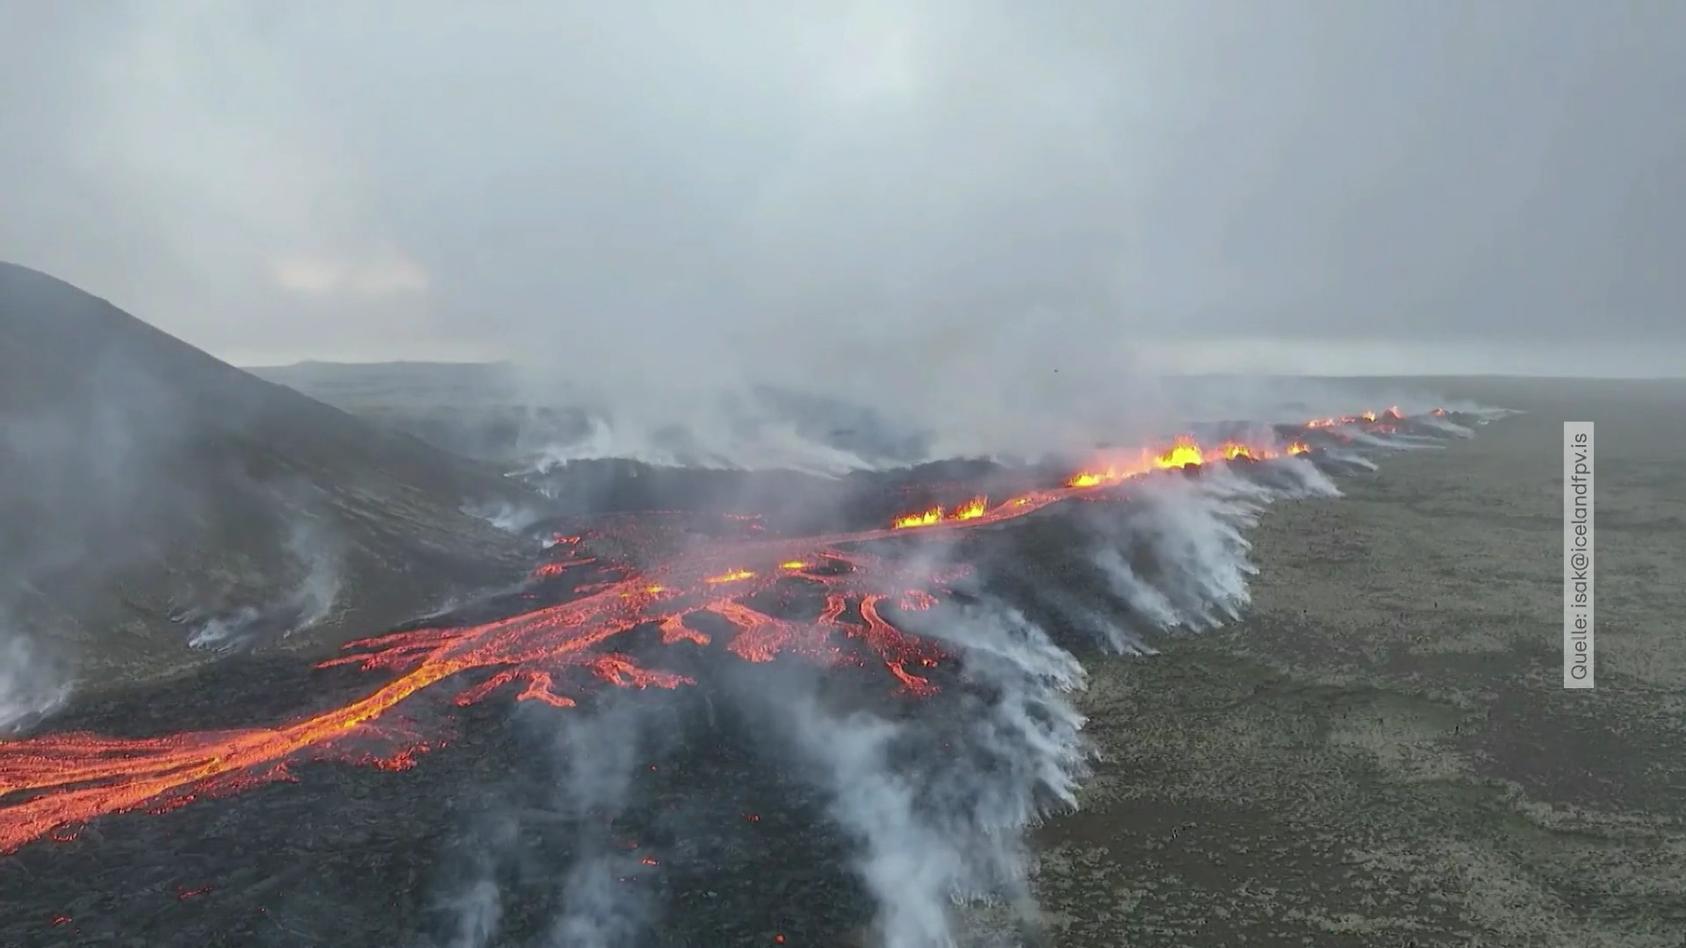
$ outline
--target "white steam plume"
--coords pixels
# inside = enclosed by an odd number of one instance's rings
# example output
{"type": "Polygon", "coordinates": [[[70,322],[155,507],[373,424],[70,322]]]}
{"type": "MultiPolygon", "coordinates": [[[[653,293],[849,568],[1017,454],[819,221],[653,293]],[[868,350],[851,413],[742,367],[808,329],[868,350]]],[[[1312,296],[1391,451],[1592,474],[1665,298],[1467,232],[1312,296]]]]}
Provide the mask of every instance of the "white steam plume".
{"type": "Polygon", "coordinates": [[[505,500],[465,504],[460,508],[461,512],[485,521],[498,529],[508,533],[520,533],[546,517],[545,512],[532,505],[518,505],[505,500]]]}
{"type": "MultiPolygon", "coordinates": [[[[610,836],[609,827],[628,805],[635,775],[650,749],[646,719],[663,711],[646,702],[610,694],[598,711],[566,713],[557,718],[553,737],[559,768],[551,812],[574,828],[571,862],[557,880],[561,888],[561,909],[536,944],[566,948],[627,948],[643,942],[654,911],[641,887],[626,885],[626,880],[653,871],[610,836]]],[[[449,924],[442,943],[450,948],[479,948],[500,943],[501,928],[508,906],[497,875],[506,857],[517,850],[522,820],[513,810],[495,807],[475,815],[460,880],[434,902],[449,924]]]]}
{"type": "Polygon", "coordinates": [[[28,637],[14,632],[0,623],[0,735],[15,733],[53,712],[67,700],[72,690],[72,683],[62,665],[44,652],[28,637]]]}
{"type": "Polygon", "coordinates": [[[1013,906],[1023,922],[1034,924],[1034,906],[1027,883],[1022,831],[1054,806],[1075,807],[1077,784],[1086,771],[1086,749],[1080,734],[1083,720],[1070,703],[1068,692],[1082,684],[1082,670],[1073,658],[1012,610],[976,610],[944,624],[960,633],[945,637],[945,644],[960,654],[965,672],[960,706],[936,711],[941,720],[894,721],[866,712],[836,714],[805,693],[771,716],[800,758],[812,762],[814,776],[829,797],[828,812],[859,844],[857,869],[879,909],[875,924],[884,948],[938,948],[958,943],[952,903],[968,899],[1002,899],[1013,906]]]}
{"type": "Polygon", "coordinates": [[[499,854],[514,847],[519,831],[516,821],[505,812],[480,814],[474,833],[476,845],[463,857],[468,860],[467,881],[438,900],[438,908],[455,923],[445,943],[449,948],[480,948],[491,943],[497,934],[503,915],[502,895],[495,877],[499,854]]]}
{"type": "Polygon", "coordinates": [[[613,695],[596,714],[565,719],[558,744],[565,758],[558,798],[565,813],[578,827],[573,864],[565,875],[562,915],[551,926],[548,944],[561,948],[625,948],[639,944],[652,916],[652,908],[641,887],[625,885],[620,880],[649,872],[628,849],[614,844],[607,827],[628,805],[634,772],[640,769],[650,742],[646,740],[646,715],[662,710],[646,701],[622,700],[613,695]]]}
{"type": "MultiPolygon", "coordinates": [[[[940,696],[904,717],[875,710],[839,710],[798,674],[779,688],[744,687],[729,695],[767,724],[766,733],[790,751],[825,795],[828,816],[855,842],[854,867],[876,906],[875,929],[883,948],[945,948],[966,942],[971,933],[957,904],[986,899],[1009,906],[1022,932],[1039,926],[1024,831],[1053,810],[1075,808],[1091,755],[1073,699],[1086,680],[1075,654],[1010,605],[976,587],[941,608],[900,616],[908,631],[939,641],[958,669],[940,696]]],[[[1079,630],[1111,650],[1151,653],[1150,637],[1172,631],[1200,632],[1237,619],[1250,601],[1250,582],[1256,571],[1247,534],[1266,505],[1279,500],[1339,496],[1338,488],[1311,458],[1293,457],[1249,464],[1211,464],[1191,476],[1157,475],[1132,485],[1130,502],[1083,517],[1089,531],[1088,557],[1101,576],[1106,605],[1078,604],[1063,611],[1089,624],[1079,630]]],[[[640,870],[629,855],[584,831],[565,881],[565,911],[550,929],[550,944],[611,948],[633,943],[648,930],[650,906],[617,879],[640,870]]],[[[583,826],[605,826],[604,814],[622,807],[643,742],[635,719],[609,714],[567,721],[564,742],[569,761],[563,797],[583,826]]],[[[495,938],[496,891],[478,882],[462,902],[466,947],[495,938]]],[[[1353,454],[1344,464],[1374,465],[1353,454]]],[[[1400,441],[1385,441],[1373,447],[1398,449],[1400,441]]],[[[940,545],[924,555],[943,556],[940,545]]]]}
{"type": "MultiPolygon", "coordinates": [[[[1107,444],[1139,445],[1205,423],[1251,419],[1265,426],[1397,406],[1408,415],[1424,414],[1439,404],[1422,393],[1373,383],[1277,376],[1182,376],[1155,374],[1149,366],[1132,365],[1130,356],[1097,362],[1081,352],[1048,364],[1061,369],[1031,384],[1002,387],[994,366],[1020,363],[1024,347],[1040,345],[1036,338],[989,343],[994,359],[975,372],[947,358],[906,366],[904,379],[884,370],[880,386],[828,388],[824,376],[789,376],[763,364],[761,371],[715,377],[686,372],[649,378],[634,393],[616,385],[612,397],[552,378],[549,372],[517,369],[512,382],[528,401],[583,413],[584,433],[536,433],[529,466],[540,472],[575,459],[627,458],[665,466],[756,469],[781,468],[819,474],[889,468],[955,457],[984,457],[1008,463],[1051,455],[1071,456],[1107,444]]],[[[878,359],[906,355],[879,352],[878,359]]]]}
{"type": "Polygon", "coordinates": [[[299,583],[282,597],[262,606],[245,606],[207,620],[195,630],[188,643],[193,648],[222,650],[248,646],[266,638],[283,638],[322,621],[329,615],[341,589],[342,558],[338,544],[313,521],[295,519],[288,528],[287,551],[303,570],[299,583]]]}
{"type": "Polygon", "coordinates": [[[693,419],[687,426],[671,422],[656,425],[653,430],[634,417],[615,420],[592,414],[588,432],[579,440],[551,442],[538,452],[529,470],[540,474],[577,459],[628,458],[659,466],[679,466],[709,469],[781,469],[821,475],[834,475],[881,466],[856,453],[802,435],[792,424],[781,422],[760,423],[747,430],[708,416],[693,419]]]}
{"type": "MultiPolygon", "coordinates": [[[[783,720],[794,747],[813,764],[830,797],[830,815],[860,843],[857,868],[878,906],[877,928],[886,948],[940,948],[960,943],[961,931],[951,907],[957,900],[988,897],[1011,904],[1022,927],[1036,929],[1036,910],[1029,891],[1023,831],[1053,808],[1074,808],[1088,753],[1071,693],[1083,687],[1084,671],[1075,657],[1010,606],[986,599],[976,605],[943,609],[916,619],[911,631],[938,639],[962,666],[958,709],[933,709],[933,720],[893,721],[862,712],[839,716],[807,697],[783,720]]],[[[1285,459],[1243,474],[1213,465],[1196,478],[1162,477],[1144,483],[1127,517],[1103,532],[1094,557],[1113,597],[1145,625],[1137,634],[1120,633],[1104,615],[1095,615],[1094,636],[1114,649],[1146,651],[1139,634],[1176,628],[1202,630],[1237,618],[1249,599],[1248,583],[1254,571],[1244,530],[1254,524],[1263,505],[1280,498],[1337,495],[1335,485],[1307,459],[1285,459]]]]}

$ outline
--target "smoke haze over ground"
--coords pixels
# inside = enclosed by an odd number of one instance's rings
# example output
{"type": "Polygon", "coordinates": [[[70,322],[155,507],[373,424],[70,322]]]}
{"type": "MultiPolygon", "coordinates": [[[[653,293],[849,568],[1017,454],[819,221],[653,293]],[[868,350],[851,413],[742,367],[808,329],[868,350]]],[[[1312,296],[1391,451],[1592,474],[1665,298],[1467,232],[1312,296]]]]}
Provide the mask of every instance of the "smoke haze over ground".
{"type": "Polygon", "coordinates": [[[1100,773],[1080,701],[1094,661],[1143,655],[1242,618],[1258,571],[1248,534],[1269,503],[1332,496],[1391,450],[1428,455],[1501,415],[1468,402],[1442,405],[1429,374],[1466,370],[1624,376],[1678,374],[1685,361],[1686,6],[1667,2],[1319,3],[850,3],[820,11],[752,1],[723,5],[117,3],[100,10],[0,0],[0,260],[0,332],[0,866],[83,902],[52,917],[8,885],[0,907],[79,936],[240,934],[359,925],[369,944],[676,945],[726,919],[760,942],[785,923],[883,948],[994,944],[967,927],[992,912],[1000,943],[1043,937],[1028,833],[1100,773]],[[179,859],[231,892],[180,928],[148,900],[173,883],[179,859]],[[271,862],[300,851],[293,873],[333,863],[346,874],[292,887],[271,862]],[[217,845],[153,845],[199,817],[217,845]],[[799,869],[757,890],[767,866],[799,869]]]}
{"type": "Polygon", "coordinates": [[[1554,1],[1459,8],[1402,4],[1077,3],[1055,11],[991,4],[846,4],[820,16],[769,4],[618,6],[511,4],[471,9],[431,1],[316,8],[187,3],[121,5],[96,18],[66,7],[10,2],[0,71],[0,175],[29,182],[0,221],[0,256],[52,270],[229,359],[264,365],[302,359],[515,359],[527,402],[605,407],[582,453],[836,470],[878,463],[763,421],[763,385],[862,404],[932,438],[933,456],[1036,451],[1145,434],[1189,416],[1187,385],[1158,376],[1181,371],[1346,374],[1495,371],[1580,375],[1674,375],[1686,359],[1679,257],[1686,249],[1686,125],[1675,106],[1686,94],[1686,11],[1671,2],[1601,6],[1554,1]]]}
{"type": "MultiPolygon", "coordinates": [[[[487,829],[467,847],[429,847],[440,865],[426,919],[396,923],[457,946],[529,941],[614,948],[686,937],[691,919],[726,907],[696,908],[698,868],[712,875],[724,836],[708,818],[645,798],[644,760],[688,758],[697,766],[696,806],[732,802],[746,753],[780,770],[788,807],[826,840],[827,903],[794,919],[805,926],[865,925],[885,948],[944,948],[1041,931],[1024,834],[1049,814],[1074,808],[1092,758],[1074,696],[1087,678],[1079,655],[1152,651],[1159,633],[1209,630],[1240,618],[1255,569],[1244,532],[1269,501],[1338,493],[1328,475],[1356,467],[1346,456],[1438,444],[1427,431],[1458,438],[1490,414],[1456,413],[1428,428],[1399,408],[1273,426],[1267,419],[1209,418],[1169,450],[1101,436],[1092,474],[1061,463],[1021,466],[965,459],[833,479],[791,473],[657,469],[621,461],[504,477],[370,426],[217,362],[48,277],[2,268],[10,334],[39,336],[32,374],[71,384],[57,403],[31,406],[41,387],[21,385],[6,448],[64,469],[63,478],[8,486],[3,526],[22,537],[52,526],[84,490],[112,503],[89,478],[118,477],[131,496],[153,481],[180,489],[186,509],[226,507],[239,524],[268,526],[266,578],[229,597],[217,552],[189,578],[186,643],[204,652],[281,640],[324,619],[356,581],[342,581],[346,550],[402,539],[376,558],[404,572],[436,555],[433,537],[480,536],[462,512],[479,511],[509,532],[485,550],[494,560],[505,539],[547,550],[529,585],[500,591],[405,629],[360,640],[315,669],[391,673],[374,691],[287,723],[206,731],[138,739],[49,731],[0,746],[0,776],[37,795],[6,794],[5,850],[76,839],[73,823],[147,808],[151,815],[293,778],[288,763],[311,759],[404,772],[448,734],[455,715],[420,692],[459,689],[450,707],[466,709],[495,694],[539,699],[538,758],[556,763],[543,804],[475,814],[466,826],[487,829]],[[114,427],[184,481],[101,456],[100,426],[74,415],[110,409],[114,427]],[[886,529],[889,516],[963,489],[976,501],[938,500],[929,532],[886,529]],[[97,341],[126,371],[71,372],[97,341]],[[625,513],[604,516],[641,476],[659,482],[625,513]],[[562,848],[536,856],[521,823],[534,822],[562,848]],[[99,399],[100,385],[116,382],[140,397],[99,399]],[[634,690],[594,701],[605,683],[634,690]],[[388,742],[384,755],[355,746],[388,742]]],[[[1192,379],[1184,410],[1221,414],[1245,402],[1303,408],[1340,390],[1315,381],[1192,379]]],[[[4,680],[4,727],[27,726],[63,700],[68,679],[42,672],[38,681],[4,680]]],[[[767,392],[791,427],[852,414],[883,435],[895,424],[845,403],[767,392]]],[[[176,515],[153,527],[118,507],[109,514],[122,540],[160,542],[158,532],[205,519],[176,515]]],[[[108,522],[92,518],[65,543],[67,568],[108,522]]],[[[8,638],[7,649],[27,669],[52,670],[28,639],[8,638]]],[[[680,428],[669,440],[683,450],[711,450],[708,432],[680,428]]],[[[113,667],[95,635],[78,659],[113,667]]],[[[492,797],[511,778],[486,773],[478,793],[492,797]]],[[[306,898],[284,908],[318,916],[329,904],[306,898]]],[[[185,561],[171,553],[156,568],[179,571],[185,561]]],[[[122,583],[82,574],[101,589],[122,583]]]]}
{"type": "MultiPolygon", "coordinates": [[[[1273,375],[1140,375],[1109,382],[1114,391],[1134,392],[1113,402],[1085,395],[1066,405],[1003,389],[992,412],[968,411],[938,416],[913,403],[875,409],[878,398],[869,386],[839,396],[765,385],[728,385],[671,403],[651,401],[650,391],[663,392],[664,381],[641,379],[602,393],[531,386],[529,372],[509,363],[312,363],[251,369],[258,375],[351,412],[396,427],[450,451],[496,462],[512,473],[553,473],[577,495],[594,477],[567,464],[580,459],[627,458],[659,466],[719,469],[781,469],[823,475],[896,468],[959,457],[992,459],[1015,465],[1052,455],[1063,462],[1080,461],[1098,448],[1137,444],[1192,429],[1217,437],[1272,437],[1267,425],[1342,414],[1354,405],[1396,406],[1415,416],[1440,405],[1431,380],[1355,380],[1273,375]]],[[[495,504],[474,509],[492,522],[513,526],[530,523],[534,512],[495,504]]],[[[759,501],[752,486],[743,490],[748,507],[759,501]]]]}
{"type": "Polygon", "coordinates": [[[42,654],[42,646],[33,639],[12,629],[0,613],[0,737],[22,728],[55,710],[70,696],[73,684],[66,668],[42,654]]]}

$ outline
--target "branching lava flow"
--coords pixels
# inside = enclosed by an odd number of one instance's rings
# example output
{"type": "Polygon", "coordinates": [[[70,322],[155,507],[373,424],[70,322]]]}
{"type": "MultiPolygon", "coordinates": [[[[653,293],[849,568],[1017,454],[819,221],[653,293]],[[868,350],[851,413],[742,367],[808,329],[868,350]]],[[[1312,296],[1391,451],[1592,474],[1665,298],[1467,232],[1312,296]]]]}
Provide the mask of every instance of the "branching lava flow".
{"type": "MultiPolygon", "coordinates": [[[[454,702],[466,707],[508,688],[516,698],[566,708],[576,703],[566,690],[592,678],[616,687],[671,689],[695,683],[685,675],[644,666],[616,646],[616,639],[640,627],[654,627],[666,648],[709,647],[713,638],[694,620],[706,615],[732,629],[724,650],[744,661],[761,663],[788,656],[825,665],[877,661],[904,692],[921,697],[937,691],[927,673],[948,658],[931,642],[900,630],[885,609],[929,610],[962,572],[912,568],[866,551],[863,544],[905,534],[979,527],[1022,517],[1094,488],[1110,486],[1150,472],[1218,461],[1257,461],[1310,451],[1303,439],[1284,446],[1227,442],[1207,449],[1186,436],[1162,449],[1102,458],[1058,487],[1021,494],[993,506],[981,495],[948,510],[939,507],[898,518],[883,528],[802,538],[747,537],[683,551],[652,563],[601,565],[614,578],[567,602],[476,625],[414,629],[354,641],[318,667],[350,666],[394,676],[375,691],[340,707],[274,727],[182,733],[150,738],[111,738],[83,732],[48,734],[0,743],[0,855],[43,837],[73,839],[80,824],[103,815],[141,810],[166,813],[206,796],[227,795],[263,783],[290,779],[289,762],[331,758],[396,770],[411,768],[430,743],[382,719],[414,694],[467,673],[490,673],[460,687],[454,702]],[[751,603],[780,584],[804,584],[825,603],[816,616],[802,621],[778,617],[751,603]],[[367,753],[368,737],[381,737],[392,750],[378,755],[367,753]]],[[[581,536],[558,536],[547,546],[564,547],[564,554],[538,568],[535,578],[552,577],[599,560],[581,553],[581,536]]],[[[1397,409],[1311,421],[1303,430],[1404,419],[1397,409]]]]}

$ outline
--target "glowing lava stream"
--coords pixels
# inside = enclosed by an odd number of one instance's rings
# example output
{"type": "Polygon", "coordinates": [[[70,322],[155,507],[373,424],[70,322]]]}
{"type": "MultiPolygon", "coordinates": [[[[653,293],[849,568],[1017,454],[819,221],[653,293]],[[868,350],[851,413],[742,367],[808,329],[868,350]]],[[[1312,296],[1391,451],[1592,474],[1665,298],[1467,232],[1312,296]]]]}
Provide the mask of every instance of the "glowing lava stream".
{"type": "MultiPolygon", "coordinates": [[[[886,598],[903,609],[927,609],[937,601],[928,589],[942,590],[965,571],[915,572],[849,547],[906,533],[976,527],[1023,517],[1096,486],[1107,486],[1152,470],[1201,463],[1206,457],[1256,460],[1280,455],[1276,449],[1227,443],[1209,454],[1188,438],[1157,454],[1143,452],[1138,464],[1111,465],[1077,474],[1064,487],[1019,495],[991,509],[980,495],[945,513],[940,507],[882,528],[806,538],[748,539],[679,554],[640,573],[622,566],[623,577],[571,601],[478,625],[416,629],[353,641],[319,667],[353,664],[397,676],[361,700],[278,727],[184,733],[154,738],[109,738],[87,733],[50,734],[0,743],[0,855],[40,838],[75,836],[75,827],[97,816],[146,808],[158,813],[180,807],[203,795],[222,795],[270,781],[290,779],[286,763],[300,759],[338,758],[393,769],[407,769],[429,744],[375,727],[380,718],[414,694],[461,673],[485,668],[493,674],[456,695],[458,705],[474,704],[505,685],[522,684],[516,697],[567,708],[575,702],[557,690],[557,676],[583,671],[615,686],[673,688],[695,682],[682,675],[641,667],[629,656],[599,649],[606,642],[639,626],[656,625],[664,645],[709,645],[711,636],[687,624],[687,617],[707,612],[736,630],[724,648],[742,660],[765,663],[784,653],[823,663],[859,660],[862,651],[874,654],[907,693],[926,696],[937,688],[918,671],[934,667],[947,657],[931,643],[902,632],[881,613],[886,598]],[[745,602],[781,581],[810,583],[824,592],[825,609],[812,621],[778,619],[745,602]],[[395,738],[402,747],[381,758],[348,747],[349,738],[395,738]]],[[[594,560],[575,555],[535,571],[542,578],[594,560]]],[[[578,537],[558,537],[558,543],[577,544],[578,537]]],[[[1294,441],[1290,453],[1307,450],[1294,441]]]]}

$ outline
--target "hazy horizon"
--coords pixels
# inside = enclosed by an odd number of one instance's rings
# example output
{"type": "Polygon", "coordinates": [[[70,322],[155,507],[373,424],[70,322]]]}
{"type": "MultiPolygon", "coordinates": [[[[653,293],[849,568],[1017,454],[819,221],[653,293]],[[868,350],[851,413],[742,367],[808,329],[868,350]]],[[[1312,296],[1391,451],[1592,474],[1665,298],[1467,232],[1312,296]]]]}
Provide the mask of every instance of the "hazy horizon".
{"type": "Polygon", "coordinates": [[[766,380],[840,392],[869,385],[900,404],[990,397],[1000,382],[1060,370],[1061,398],[1106,387],[1120,374],[1193,371],[1342,375],[1496,372],[1576,376],[1676,376],[1685,362],[1686,126],[1677,106],[1686,96],[1686,8],[1676,4],[1497,3],[1474,6],[1177,3],[1073,4],[1050,10],[967,4],[852,4],[810,17],[771,4],[621,6],[368,4],[337,8],[181,3],[85,8],[0,1],[9,29],[0,46],[0,171],[18,185],[0,225],[0,257],[59,276],[233,363],[515,359],[613,386],[635,366],[646,387],[683,374],[714,386],[766,380]]]}

